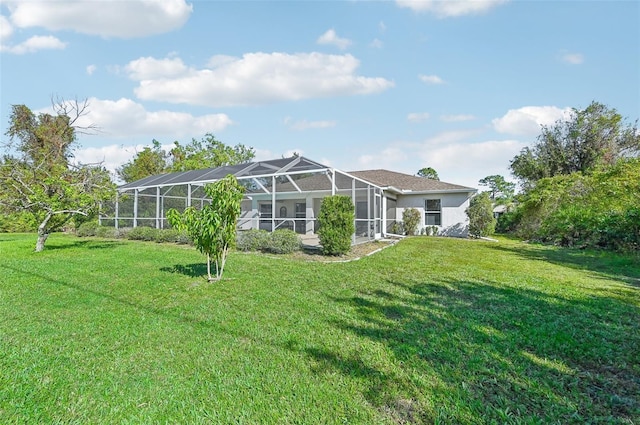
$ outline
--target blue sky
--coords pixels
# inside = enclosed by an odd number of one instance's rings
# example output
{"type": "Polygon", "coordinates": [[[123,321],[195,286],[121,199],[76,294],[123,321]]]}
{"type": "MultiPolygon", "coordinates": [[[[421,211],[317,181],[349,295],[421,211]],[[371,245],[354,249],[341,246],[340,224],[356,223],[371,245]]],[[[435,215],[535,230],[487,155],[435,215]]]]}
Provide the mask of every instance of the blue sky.
{"type": "Polygon", "coordinates": [[[444,181],[476,187],[480,178],[497,173],[509,178],[508,162],[524,147],[533,144],[541,127],[565,116],[570,108],[585,108],[593,99],[616,109],[631,122],[640,117],[640,1],[549,1],[487,0],[465,1],[191,1],[185,0],[65,1],[3,1],[0,5],[0,123],[3,140],[12,104],[25,104],[35,111],[47,111],[52,96],[90,100],[90,113],[82,119],[101,128],[100,135],[80,135],[76,159],[84,163],[102,161],[113,170],[155,139],[169,146],[175,139],[185,143],[209,132],[228,145],[240,143],[255,148],[258,159],[273,159],[296,152],[345,171],[382,168],[413,174],[422,167],[434,167],[444,181]]]}

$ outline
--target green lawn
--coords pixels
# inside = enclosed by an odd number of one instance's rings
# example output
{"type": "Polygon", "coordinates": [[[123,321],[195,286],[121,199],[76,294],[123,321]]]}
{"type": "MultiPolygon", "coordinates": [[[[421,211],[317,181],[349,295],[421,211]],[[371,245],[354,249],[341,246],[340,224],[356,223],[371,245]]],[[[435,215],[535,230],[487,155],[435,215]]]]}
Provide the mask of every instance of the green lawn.
{"type": "Polygon", "coordinates": [[[79,238],[57,234],[50,237],[45,252],[33,254],[34,235],[0,234],[0,423],[249,424],[521,423],[526,424],[640,423],[640,262],[638,257],[533,246],[507,240],[496,243],[423,237],[411,238],[360,261],[328,264],[285,257],[232,253],[222,282],[206,284],[204,258],[191,247],[79,238]]]}

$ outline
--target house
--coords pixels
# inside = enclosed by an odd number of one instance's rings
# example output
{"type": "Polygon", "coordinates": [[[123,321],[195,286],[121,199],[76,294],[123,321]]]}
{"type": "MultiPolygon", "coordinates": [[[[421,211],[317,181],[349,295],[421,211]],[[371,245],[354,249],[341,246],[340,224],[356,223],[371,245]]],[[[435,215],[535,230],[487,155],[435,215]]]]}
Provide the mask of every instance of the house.
{"type": "Polygon", "coordinates": [[[317,226],[316,220],[322,200],[328,196],[339,194],[351,197],[355,206],[355,226],[354,243],[377,239],[394,232],[394,223],[401,222],[404,208],[416,208],[421,214],[420,230],[426,227],[438,228],[438,234],[461,237],[467,237],[468,220],[465,211],[476,189],[386,170],[371,170],[344,172],[304,157],[298,156],[222,167],[152,176],[118,187],[116,201],[100,219],[102,224],[118,227],[146,226],[160,228],[168,227],[166,212],[172,208],[182,210],[189,206],[201,206],[208,202],[203,190],[203,186],[231,173],[246,189],[238,229],[260,228],[272,231],[281,228],[288,228],[302,234],[315,234],[317,226]]]}

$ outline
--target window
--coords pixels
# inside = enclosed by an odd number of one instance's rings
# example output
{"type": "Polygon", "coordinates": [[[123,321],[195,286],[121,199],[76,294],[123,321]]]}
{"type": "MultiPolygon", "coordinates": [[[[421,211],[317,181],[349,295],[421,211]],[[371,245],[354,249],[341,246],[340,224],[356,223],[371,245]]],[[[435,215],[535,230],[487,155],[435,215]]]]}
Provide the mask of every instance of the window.
{"type": "Polygon", "coordinates": [[[426,199],[425,202],[425,226],[441,226],[441,199],[426,199]]]}

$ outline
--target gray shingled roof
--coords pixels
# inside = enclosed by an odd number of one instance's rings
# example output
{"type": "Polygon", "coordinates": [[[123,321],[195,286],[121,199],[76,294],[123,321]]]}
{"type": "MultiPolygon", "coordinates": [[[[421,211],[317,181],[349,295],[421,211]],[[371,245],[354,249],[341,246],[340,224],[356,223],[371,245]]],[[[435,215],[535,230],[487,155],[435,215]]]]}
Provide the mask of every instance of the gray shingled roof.
{"type": "Polygon", "coordinates": [[[404,191],[418,192],[459,191],[476,191],[476,189],[464,186],[454,184],[401,173],[382,169],[370,170],[348,172],[352,175],[375,184],[384,188],[390,187],[404,191]]]}

